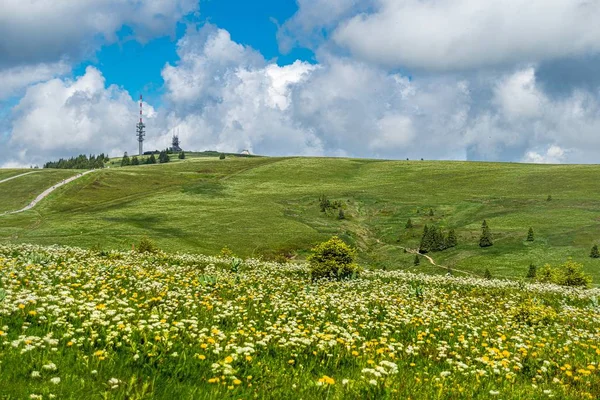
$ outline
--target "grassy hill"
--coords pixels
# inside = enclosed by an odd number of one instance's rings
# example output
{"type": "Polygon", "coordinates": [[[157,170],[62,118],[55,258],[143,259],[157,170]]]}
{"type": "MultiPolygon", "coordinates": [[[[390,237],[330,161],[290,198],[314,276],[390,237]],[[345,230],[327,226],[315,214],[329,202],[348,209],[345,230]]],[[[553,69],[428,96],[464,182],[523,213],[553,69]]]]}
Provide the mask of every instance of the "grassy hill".
{"type": "MultiPolygon", "coordinates": [[[[106,169],[92,173],[58,190],[32,210],[22,214],[0,217],[0,241],[17,243],[58,244],[127,250],[143,236],[151,237],[163,250],[215,254],[226,245],[240,256],[268,256],[293,253],[302,259],[309,247],[335,234],[360,248],[361,261],[380,268],[416,270],[441,273],[446,271],[422,263],[418,268],[413,266],[414,256],[403,252],[402,247],[417,248],[424,224],[436,224],[445,229],[456,228],[460,245],[453,249],[431,255],[440,264],[481,275],[488,267],[494,276],[519,277],[525,274],[529,264],[560,263],[570,257],[583,263],[596,282],[600,282],[600,261],[588,258],[591,245],[600,241],[599,166],[577,165],[539,165],[457,162],[393,161],[317,158],[219,158],[199,156],[168,164],[106,169]],[[323,194],[342,203],[347,219],[338,221],[337,212],[321,213],[318,198],[323,194]],[[482,249],[477,245],[483,219],[488,221],[495,238],[494,247],[482,249]],[[536,240],[531,243],[525,241],[530,225],[535,230],[536,240]],[[410,217],[416,227],[409,230],[403,228],[410,217]],[[435,212],[433,217],[428,216],[430,208],[435,212]]],[[[0,185],[0,212],[25,205],[54,182],[73,175],[76,171],[43,170],[0,185]]],[[[3,173],[27,172],[11,170],[3,173]]]]}

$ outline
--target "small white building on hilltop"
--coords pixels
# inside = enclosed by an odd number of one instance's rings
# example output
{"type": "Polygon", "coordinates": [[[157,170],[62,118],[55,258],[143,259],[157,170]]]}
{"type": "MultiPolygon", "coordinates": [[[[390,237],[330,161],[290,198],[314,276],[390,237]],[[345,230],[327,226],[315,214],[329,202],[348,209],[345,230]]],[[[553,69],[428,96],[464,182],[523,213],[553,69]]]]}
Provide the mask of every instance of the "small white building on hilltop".
{"type": "Polygon", "coordinates": [[[240,155],[251,155],[251,154],[249,150],[245,149],[246,150],[242,150],[240,153],[240,155]]]}

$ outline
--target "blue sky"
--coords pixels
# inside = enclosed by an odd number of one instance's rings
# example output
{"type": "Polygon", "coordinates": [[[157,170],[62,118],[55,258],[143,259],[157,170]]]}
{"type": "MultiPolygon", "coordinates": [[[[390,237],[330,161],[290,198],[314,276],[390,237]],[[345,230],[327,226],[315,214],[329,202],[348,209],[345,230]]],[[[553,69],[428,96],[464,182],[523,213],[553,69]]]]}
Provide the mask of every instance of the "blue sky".
{"type": "Polygon", "coordinates": [[[102,71],[107,83],[122,86],[131,94],[143,93],[149,102],[160,105],[163,81],[160,72],[166,63],[175,63],[178,59],[176,52],[176,42],[184,35],[189,24],[201,25],[208,22],[228,31],[234,41],[247,45],[261,52],[266,59],[275,61],[280,65],[292,64],[296,59],[314,63],[314,54],[310,49],[297,47],[284,54],[280,53],[276,36],[278,23],[282,23],[294,15],[298,8],[295,0],[265,0],[258,2],[252,2],[241,0],[202,0],[199,4],[200,15],[187,17],[177,24],[175,35],[156,38],[144,44],[131,38],[132,30],[125,25],[118,33],[120,41],[100,48],[95,54],[94,59],[84,61],[74,68],[73,74],[77,76],[83,74],[87,66],[93,65],[102,71]]]}
{"type": "Polygon", "coordinates": [[[25,166],[82,153],[107,153],[114,155],[135,151],[139,93],[144,93],[147,127],[146,148],[160,149],[169,146],[173,132],[178,132],[185,150],[251,151],[263,155],[339,156],[396,159],[438,159],[554,163],[597,163],[600,142],[600,2],[577,0],[270,0],[255,2],[235,0],[165,0],[149,2],[134,0],[38,0],[34,2],[3,0],[0,22],[0,166],[25,166]]]}

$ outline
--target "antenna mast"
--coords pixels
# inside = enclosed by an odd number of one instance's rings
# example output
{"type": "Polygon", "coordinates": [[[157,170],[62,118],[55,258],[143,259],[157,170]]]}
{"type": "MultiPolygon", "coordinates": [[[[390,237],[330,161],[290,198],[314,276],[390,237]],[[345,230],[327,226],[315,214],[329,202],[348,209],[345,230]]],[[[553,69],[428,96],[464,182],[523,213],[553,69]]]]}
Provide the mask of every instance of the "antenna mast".
{"type": "Polygon", "coordinates": [[[136,135],[139,143],[139,155],[142,156],[143,154],[143,143],[145,135],[145,126],[143,122],[143,99],[141,94],[140,97],[140,119],[138,124],[137,125],[136,135]]]}

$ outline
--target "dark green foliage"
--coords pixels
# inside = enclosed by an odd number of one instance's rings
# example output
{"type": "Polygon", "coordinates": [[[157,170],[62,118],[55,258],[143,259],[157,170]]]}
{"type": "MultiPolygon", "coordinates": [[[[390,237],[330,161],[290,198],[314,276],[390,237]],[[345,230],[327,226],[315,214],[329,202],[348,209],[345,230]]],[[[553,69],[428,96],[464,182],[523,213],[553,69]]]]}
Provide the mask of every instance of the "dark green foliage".
{"type": "MultiPolygon", "coordinates": [[[[441,229],[435,226],[427,226],[427,224],[424,228],[423,234],[420,245],[419,252],[423,254],[430,252],[442,251],[448,248],[448,240],[441,229]]],[[[453,234],[454,236],[453,242],[455,243],[456,239],[455,234],[453,234]]]]}
{"type": "Polygon", "coordinates": [[[48,162],[44,164],[43,168],[59,169],[97,169],[104,168],[104,163],[108,161],[108,157],[103,153],[97,156],[93,155],[88,156],[83,154],[78,156],[67,159],[59,159],[59,161],[53,162],[48,162]]]}
{"type": "Polygon", "coordinates": [[[154,242],[148,238],[147,237],[143,237],[140,241],[137,247],[137,251],[141,253],[155,253],[159,250],[158,249],[154,242]]]}
{"type": "Polygon", "coordinates": [[[487,223],[488,222],[484,220],[482,226],[482,232],[479,243],[479,246],[483,248],[492,246],[493,244],[492,235],[489,227],[487,223]]]}
{"type": "Polygon", "coordinates": [[[159,155],[159,163],[168,163],[170,160],[169,156],[167,152],[168,151],[161,151],[159,155]]]}
{"type": "Polygon", "coordinates": [[[131,165],[131,161],[127,154],[124,154],[124,155],[121,162],[121,166],[127,166],[131,165]]]}
{"type": "Polygon", "coordinates": [[[324,194],[319,197],[319,205],[321,212],[325,212],[331,207],[331,203],[324,194]]]}
{"type": "Polygon", "coordinates": [[[131,160],[131,165],[138,165],[140,164],[139,160],[137,156],[133,156],[131,160]]]}
{"type": "Polygon", "coordinates": [[[552,197],[553,196],[549,195],[548,194],[547,201],[552,201],[552,197]]]}
{"type": "Polygon", "coordinates": [[[430,208],[428,216],[429,215],[431,217],[435,216],[434,215],[434,211],[435,210],[431,209],[430,208]]]}
{"type": "Polygon", "coordinates": [[[179,153],[178,159],[182,160],[185,159],[185,154],[183,151],[179,153]]]}
{"type": "Polygon", "coordinates": [[[154,154],[153,152],[147,160],[146,159],[146,164],[156,164],[156,159],[154,154]]]}
{"type": "Polygon", "coordinates": [[[456,233],[454,229],[450,229],[448,233],[448,235],[446,239],[446,248],[451,248],[456,247],[458,243],[456,233]]]}
{"type": "Polygon", "coordinates": [[[598,246],[599,245],[594,245],[592,248],[590,255],[591,258],[600,258],[600,252],[598,246]]]}
{"type": "Polygon", "coordinates": [[[341,220],[345,219],[345,215],[343,209],[341,208],[340,207],[338,215],[338,219],[341,220]]]}
{"type": "Polygon", "coordinates": [[[532,279],[536,278],[537,274],[537,266],[533,264],[530,264],[526,277],[530,279],[532,279]]]}
{"type": "Polygon", "coordinates": [[[419,266],[420,264],[420,259],[418,255],[415,255],[414,262],[414,266],[419,266]]]}
{"type": "Polygon", "coordinates": [[[337,237],[332,237],[331,239],[318,245],[312,249],[312,253],[308,258],[310,265],[310,271],[312,280],[325,278],[332,279],[341,279],[348,278],[358,273],[358,267],[354,262],[356,255],[356,250],[349,246],[337,237]]]}
{"type": "Polygon", "coordinates": [[[226,157],[224,153],[221,153],[219,157],[220,160],[224,160],[226,157]]]}
{"type": "Polygon", "coordinates": [[[492,279],[492,275],[488,268],[486,268],[484,274],[484,278],[490,280],[488,279],[492,279]]]}
{"type": "Polygon", "coordinates": [[[525,239],[529,242],[533,242],[534,240],[534,231],[532,227],[530,227],[528,232],[527,239],[525,239]]]}
{"type": "Polygon", "coordinates": [[[554,275],[554,283],[564,286],[587,287],[592,283],[591,277],[583,272],[583,265],[575,262],[573,260],[569,259],[562,265],[557,269],[554,275]]]}
{"type": "Polygon", "coordinates": [[[413,224],[411,219],[409,218],[406,223],[405,227],[406,229],[410,229],[413,228],[413,224]]]}

